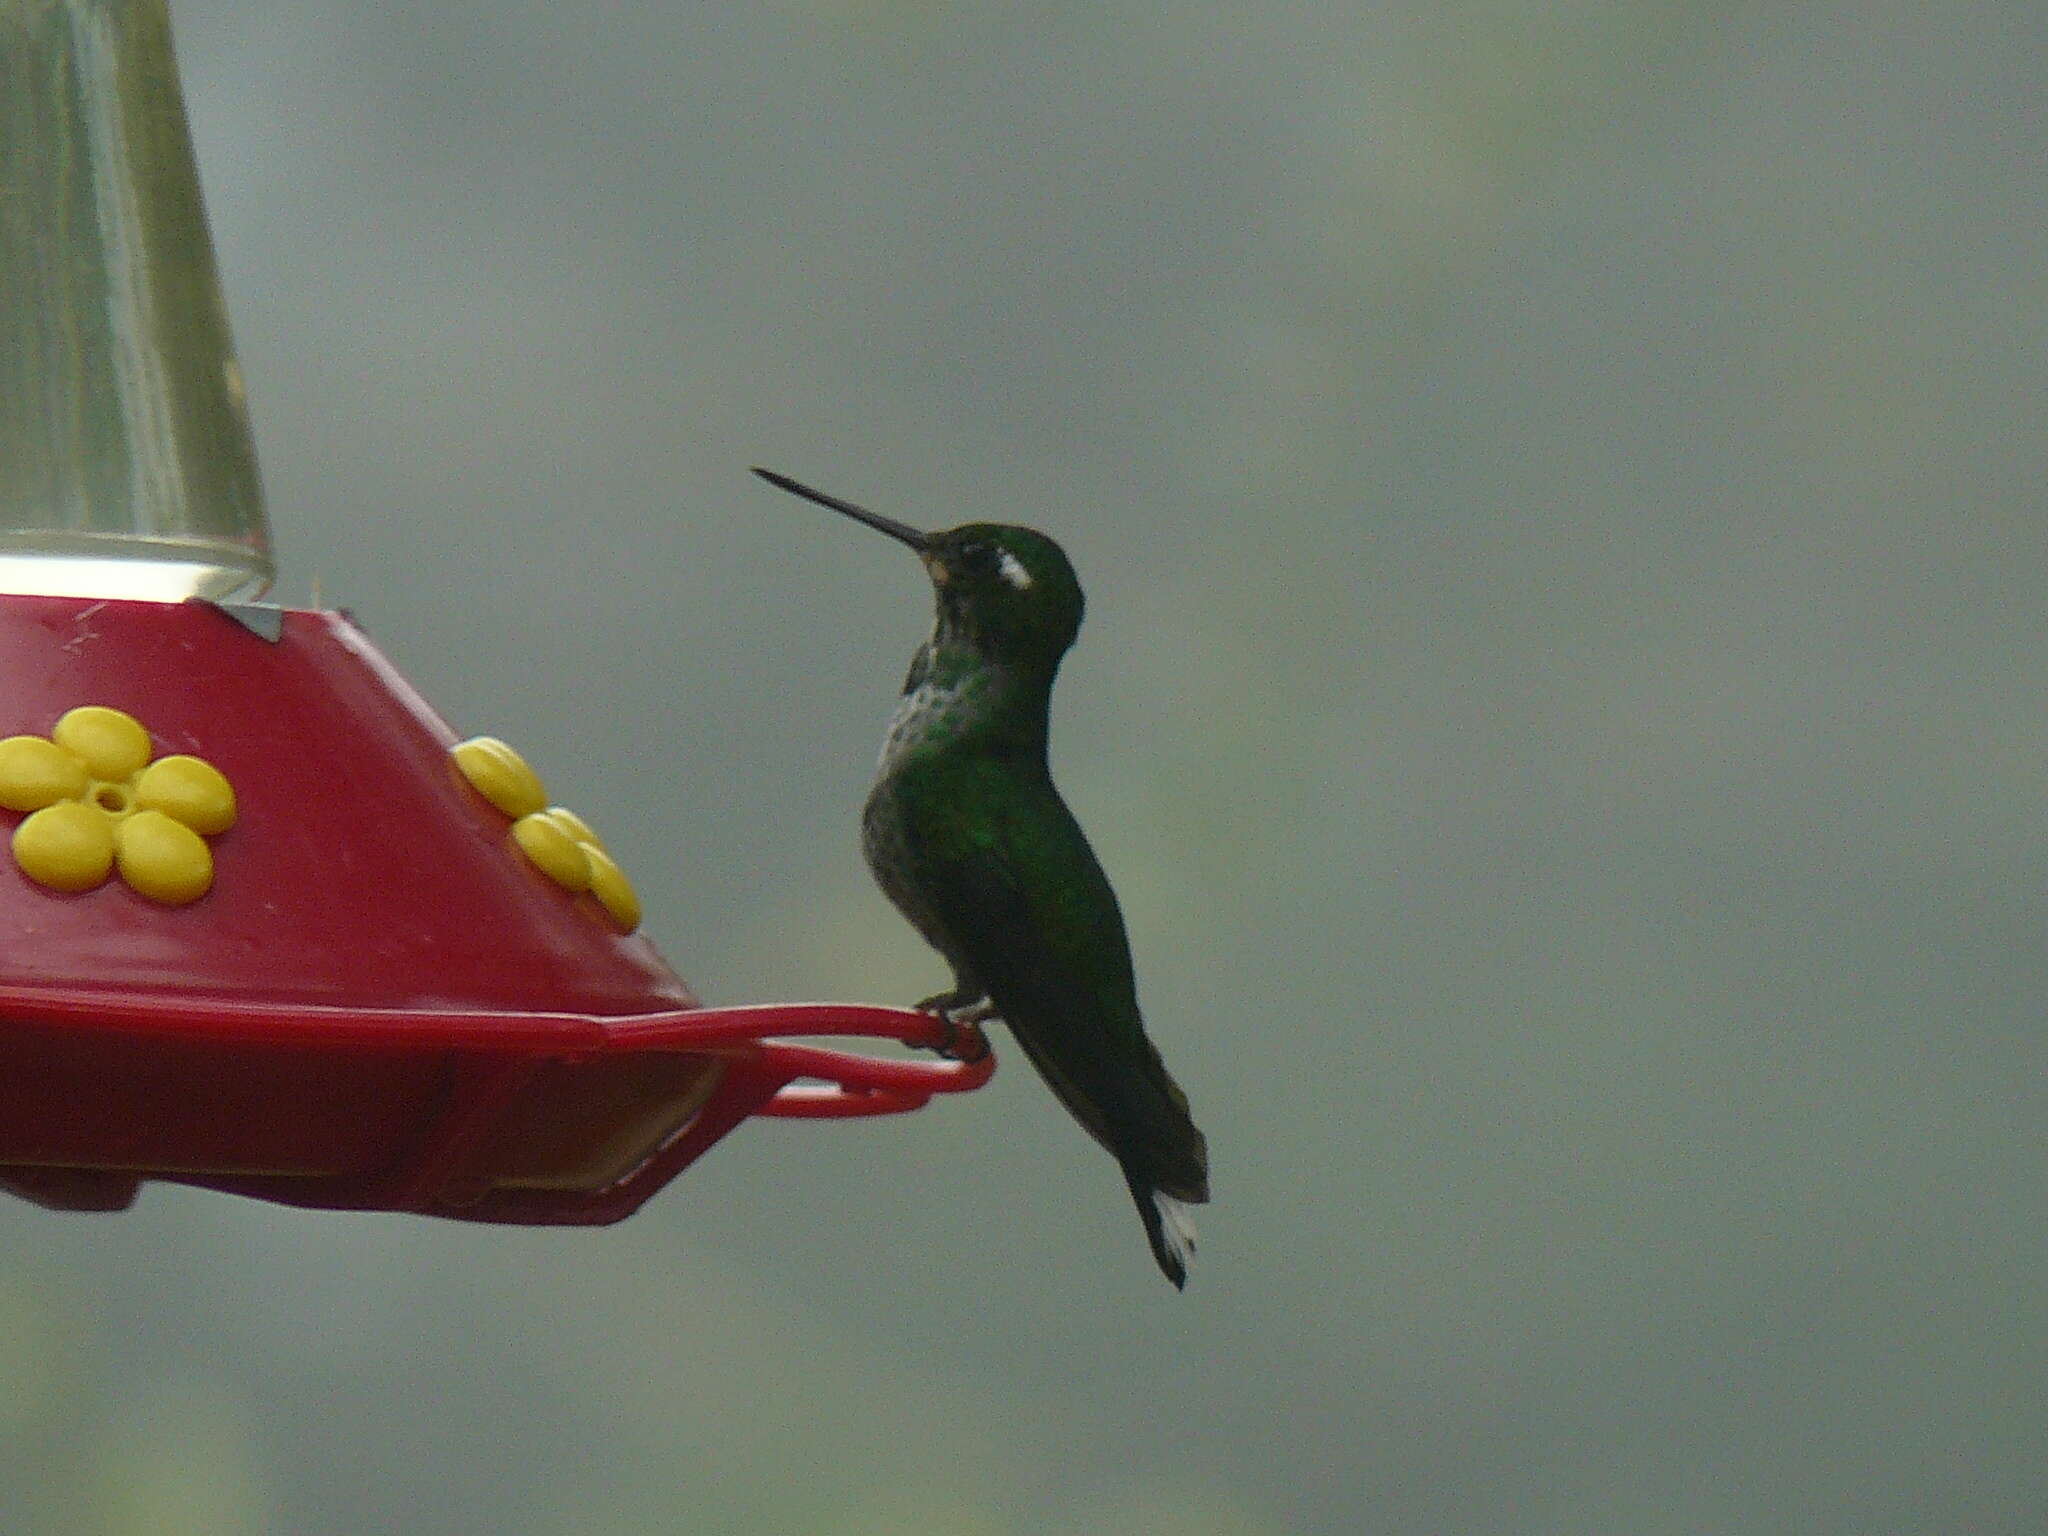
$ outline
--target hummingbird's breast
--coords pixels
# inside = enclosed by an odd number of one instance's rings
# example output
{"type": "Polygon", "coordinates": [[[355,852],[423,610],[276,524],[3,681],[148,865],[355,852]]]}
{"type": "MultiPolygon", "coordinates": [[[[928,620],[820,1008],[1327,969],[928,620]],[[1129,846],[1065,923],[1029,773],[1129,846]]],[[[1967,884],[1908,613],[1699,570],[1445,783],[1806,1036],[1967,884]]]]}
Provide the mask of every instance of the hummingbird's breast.
{"type": "Polygon", "coordinates": [[[935,907],[916,851],[935,825],[973,814],[976,808],[955,803],[958,778],[946,768],[980,756],[981,732],[993,700],[992,680],[983,668],[950,665],[955,659],[926,646],[914,658],[907,683],[885,730],[875,780],[862,814],[862,854],[879,886],[922,936],[960,969],[964,961],[950,935],[946,914],[935,907]]]}
{"type": "Polygon", "coordinates": [[[885,771],[873,785],[862,813],[862,850],[865,861],[882,892],[921,935],[959,969],[960,958],[947,930],[944,914],[935,907],[925,881],[921,879],[913,835],[914,797],[906,795],[900,780],[885,771]]]}

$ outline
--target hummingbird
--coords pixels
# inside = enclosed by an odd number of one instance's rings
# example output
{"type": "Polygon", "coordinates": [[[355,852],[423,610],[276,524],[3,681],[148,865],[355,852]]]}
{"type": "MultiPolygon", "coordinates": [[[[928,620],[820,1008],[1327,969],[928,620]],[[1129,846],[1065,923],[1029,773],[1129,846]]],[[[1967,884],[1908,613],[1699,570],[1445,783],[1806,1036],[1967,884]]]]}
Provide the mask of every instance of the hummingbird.
{"type": "Polygon", "coordinates": [[[955,1040],[979,1039],[971,1027],[993,1019],[1005,1023],[1055,1095],[1121,1167],[1160,1270],[1182,1288],[1197,1236],[1189,1207],[1209,1200],[1206,1141],[1142,1025],[1127,934],[1117,898],[1085,835],[1052,783],[1048,760],[1050,696],[1059,664],[1079,633],[1084,598],[1072,565],[1053,539],[1028,527],[976,522],[931,534],[758,467],[760,478],[890,536],[918,554],[934,587],[937,609],[933,632],[917,649],[886,733],[862,820],[863,855],[883,893],[951,966],[954,986],[917,1004],[956,1027],[955,1040]]]}

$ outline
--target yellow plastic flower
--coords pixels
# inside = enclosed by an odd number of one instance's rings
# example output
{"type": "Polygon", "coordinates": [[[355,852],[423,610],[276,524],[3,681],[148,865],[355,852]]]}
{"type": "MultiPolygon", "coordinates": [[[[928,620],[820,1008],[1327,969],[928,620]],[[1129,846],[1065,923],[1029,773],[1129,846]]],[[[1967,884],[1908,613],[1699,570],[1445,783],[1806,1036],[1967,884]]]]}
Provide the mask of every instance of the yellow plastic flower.
{"type": "Polygon", "coordinates": [[[513,748],[497,738],[483,736],[460,743],[450,750],[459,768],[474,788],[503,813],[516,819],[540,811],[546,804],[545,792],[538,777],[513,748]]]}
{"type": "Polygon", "coordinates": [[[215,871],[206,838],[228,830],[237,818],[233,788],[219,771],[198,757],[179,754],[152,760],[149,732],[128,713],[100,706],[82,706],[63,715],[48,737],[21,735],[0,740],[0,807],[27,814],[14,832],[11,846],[16,862],[31,879],[51,889],[76,893],[98,887],[117,867],[124,882],[143,896],[168,905],[188,904],[210,889],[215,871]]]}
{"type": "Polygon", "coordinates": [[[548,807],[543,783],[517,752],[498,738],[476,737],[452,747],[451,758],[467,782],[494,807],[511,819],[510,840],[533,866],[571,894],[589,893],[623,932],[637,929],[643,913],[635,890],[588,823],[564,806],[548,807]]]}

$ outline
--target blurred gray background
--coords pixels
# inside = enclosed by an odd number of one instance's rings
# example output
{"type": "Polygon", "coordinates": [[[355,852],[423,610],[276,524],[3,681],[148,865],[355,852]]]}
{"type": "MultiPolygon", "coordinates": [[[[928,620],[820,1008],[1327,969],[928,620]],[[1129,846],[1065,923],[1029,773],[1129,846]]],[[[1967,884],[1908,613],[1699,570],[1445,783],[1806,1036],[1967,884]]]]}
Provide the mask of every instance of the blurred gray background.
{"type": "Polygon", "coordinates": [[[929,611],[923,576],[895,547],[749,480],[759,461],[919,523],[1028,520],[1066,543],[1092,605],[1056,702],[1055,767],[1124,895],[1152,1027],[1210,1133],[1217,1194],[1185,1297],[1154,1273],[1117,1177],[1013,1053],[988,1091],[891,1122],[747,1126],[635,1220],[609,1232],[533,1233],[289,1211],[161,1188],[119,1218],[0,1206],[0,1478],[9,1536],[760,1532],[1225,1536],[1295,1533],[2021,1533],[2048,1530],[2042,1003],[2048,995],[2047,7],[2010,3],[1192,5],[593,4],[175,0],[189,104],[262,452],[286,600],[346,603],[457,729],[506,735],[628,855],[657,943],[710,1001],[918,998],[943,972],[867,882],[854,829],[882,720],[929,611]]]}

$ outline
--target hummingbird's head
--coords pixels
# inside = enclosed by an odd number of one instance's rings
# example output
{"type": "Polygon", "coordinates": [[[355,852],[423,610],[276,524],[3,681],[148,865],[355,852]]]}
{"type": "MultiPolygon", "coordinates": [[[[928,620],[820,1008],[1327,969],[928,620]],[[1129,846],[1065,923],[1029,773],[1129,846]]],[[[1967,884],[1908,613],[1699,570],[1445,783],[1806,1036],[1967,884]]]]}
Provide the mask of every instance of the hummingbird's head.
{"type": "Polygon", "coordinates": [[[1078,579],[1060,546],[1046,535],[1022,526],[973,523],[929,535],[921,554],[937,595],[940,633],[955,635],[978,649],[1005,658],[1055,661],[1072,645],[1081,624],[1084,602],[1078,579]]]}
{"type": "Polygon", "coordinates": [[[919,555],[933,583],[938,601],[938,635],[941,643],[951,638],[998,659],[1054,664],[1074,642],[1083,616],[1083,595],[1072,566],[1057,543],[1041,532],[1015,525],[973,523],[929,534],[764,469],[754,471],[775,486],[823,505],[905,543],[919,555]]]}

